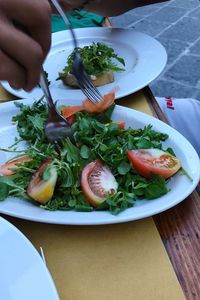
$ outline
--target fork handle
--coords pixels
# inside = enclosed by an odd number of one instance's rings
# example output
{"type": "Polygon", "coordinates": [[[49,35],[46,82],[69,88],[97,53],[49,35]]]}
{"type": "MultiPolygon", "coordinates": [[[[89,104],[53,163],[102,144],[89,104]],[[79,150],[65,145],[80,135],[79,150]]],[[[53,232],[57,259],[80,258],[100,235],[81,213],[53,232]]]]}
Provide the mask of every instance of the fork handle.
{"type": "Polygon", "coordinates": [[[75,48],[79,48],[78,47],[76,36],[73,29],[71,25],[71,23],[65,14],[62,8],[58,2],[57,0],[51,0],[51,1],[55,7],[62,18],[67,27],[69,28],[73,38],[74,46],[75,48]]]}
{"type": "Polygon", "coordinates": [[[55,106],[51,96],[49,88],[47,79],[44,69],[42,68],[40,76],[40,85],[42,89],[44,94],[47,101],[48,107],[52,109],[53,107],[55,110],[55,106]]]}

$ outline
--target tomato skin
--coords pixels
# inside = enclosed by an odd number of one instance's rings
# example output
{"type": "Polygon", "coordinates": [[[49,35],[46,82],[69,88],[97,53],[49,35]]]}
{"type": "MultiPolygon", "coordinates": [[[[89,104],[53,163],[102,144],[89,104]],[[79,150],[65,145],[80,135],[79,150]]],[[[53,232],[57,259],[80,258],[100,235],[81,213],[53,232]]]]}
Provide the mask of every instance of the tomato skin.
{"type": "Polygon", "coordinates": [[[103,202],[100,198],[95,195],[90,188],[88,183],[88,179],[90,175],[94,169],[96,165],[96,161],[94,161],[90,163],[83,169],[81,176],[81,187],[84,195],[88,201],[92,206],[96,207],[103,202]]]}
{"type": "MultiPolygon", "coordinates": [[[[102,195],[100,196],[95,194],[95,191],[93,191],[90,185],[90,180],[95,173],[95,171],[102,172],[104,176],[103,177],[107,179],[109,184],[109,182],[111,182],[111,186],[110,184],[111,189],[106,192],[113,194],[117,191],[118,184],[117,183],[114,177],[108,168],[104,165],[103,165],[101,161],[97,159],[97,160],[94,161],[85,166],[82,172],[81,177],[81,185],[82,191],[84,195],[87,200],[93,207],[97,207],[106,200],[106,195],[102,195]]],[[[104,188],[100,186],[100,191],[104,188]]],[[[104,182],[105,184],[105,180],[103,178],[102,183],[104,182]]]]}
{"type": "Polygon", "coordinates": [[[10,170],[10,169],[15,168],[17,168],[17,164],[22,164],[26,162],[31,160],[31,158],[26,155],[22,155],[17,157],[16,157],[8,161],[4,164],[0,166],[0,175],[4,176],[8,176],[12,175],[16,173],[14,170],[10,170]]]}
{"type": "Polygon", "coordinates": [[[67,118],[66,119],[70,126],[71,125],[76,121],[76,115],[74,114],[72,115],[67,118]]]}
{"type": "Polygon", "coordinates": [[[66,118],[69,122],[70,116],[71,118],[74,114],[74,117],[76,113],[85,109],[84,108],[83,106],[66,106],[62,108],[61,112],[65,119],[66,118]]]}
{"type": "Polygon", "coordinates": [[[51,177],[47,180],[43,180],[41,177],[42,174],[49,165],[51,162],[51,158],[48,158],[33,175],[27,189],[27,193],[31,198],[40,203],[43,204],[47,203],[52,198],[57,180],[57,172],[54,166],[50,169],[51,177]]]}
{"type": "Polygon", "coordinates": [[[138,150],[128,150],[127,153],[129,161],[131,162],[135,170],[141,175],[149,179],[149,177],[150,179],[152,174],[157,174],[161,176],[165,179],[169,178],[170,177],[176,173],[181,167],[181,163],[179,159],[172,155],[168,153],[158,149],[140,149],[138,150]]]}

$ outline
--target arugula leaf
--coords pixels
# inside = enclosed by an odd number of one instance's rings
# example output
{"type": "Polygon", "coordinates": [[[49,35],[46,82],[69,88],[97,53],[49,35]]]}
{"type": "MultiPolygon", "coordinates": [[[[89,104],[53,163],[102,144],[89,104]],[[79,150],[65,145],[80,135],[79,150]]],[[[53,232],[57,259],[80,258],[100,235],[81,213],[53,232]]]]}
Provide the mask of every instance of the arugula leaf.
{"type": "Polygon", "coordinates": [[[6,183],[2,182],[0,182],[0,201],[2,201],[6,199],[9,195],[9,187],[6,183]]]}
{"type": "Polygon", "coordinates": [[[91,153],[91,151],[89,147],[85,145],[82,145],[80,150],[80,154],[83,159],[88,159],[90,157],[91,153]]]}
{"type": "MultiPolygon", "coordinates": [[[[27,176],[26,178],[23,176],[16,174],[17,175],[5,176],[0,177],[0,188],[2,187],[3,192],[0,192],[0,194],[2,198],[2,200],[4,200],[3,197],[4,196],[6,195],[6,197],[10,195],[13,195],[17,197],[21,197],[25,199],[29,199],[28,195],[26,194],[27,180],[27,176]],[[6,194],[7,192],[7,195],[6,194]]],[[[28,182],[30,179],[29,177],[29,179],[28,182]]]]}
{"type": "Polygon", "coordinates": [[[43,142],[47,142],[47,139],[44,130],[45,123],[47,119],[47,113],[46,104],[43,100],[43,99],[38,100],[40,101],[34,102],[32,106],[28,106],[24,104],[19,102],[15,102],[16,107],[20,109],[20,113],[12,118],[12,120],[17,126],[18,133],[22,140],[28,141],[32,144],[39,142],[42,144],[43,142]]]}
{"type": "Polygon", "coordinates": [[[148,139],[143,137],[141,138],[140,138],[136,144],[136,147],[139,149],[148,149],[153,147],[153,143],[148,139]]]}
{"type": "Polygon", "coordinates": [[[118,172],[120,175],[124,175],[128,173],[132,167],[131,167],[130,163],[129,163],[122,161],[117,168],[118,172]]]}
{"type": "MultiPolygon", "coordinates": [[[[105,72],[110,71],[117,72],[124,71],[124,69],[117,66],[119,65],[113,61],[115,60],[124,66],[125,66],[125,62],[123,58],[119,57],[114,51],[113,48],[110,47],[105,44],[97,42],[97,43],[93,42],[90,46],[85,46],[81,48],[76,48],[76,50],[79,53],[86,71],[89,75],[97,76],[102,74],[105,72]]],[[[69,56],[67,60],[67,65],[59,75],[58,79],[56,80],[60,79],[69,73],[73,74],[73,62],[75,53],[75,49],[69,56]]]]}
{"type": "Polygon", "coordinates": [[[154,199],[159,197],[165,194],[169,191],[166,185],[166,183],[163,177],[154,174],[153,176],[152,174],[152,180],[148,185],[145,190],[145,197],[148,199],[154,199]]]}
{"type": "Polygon", "coordinates": [[[80,160],[80,152],[78,148],[72,144],[72,143],[68,137],[63,143],[63,149],[62,149],[60,154],[63,158],[65,157],[68,162],[71,163],[74,161],[75,162],[80,160]]]}
{"type": "Polygon", "coordinates": [[[169,147],[166,149],[166,153],[167,152],[172,155],[176,157],[176,155],[171,147],[169,147]]]}

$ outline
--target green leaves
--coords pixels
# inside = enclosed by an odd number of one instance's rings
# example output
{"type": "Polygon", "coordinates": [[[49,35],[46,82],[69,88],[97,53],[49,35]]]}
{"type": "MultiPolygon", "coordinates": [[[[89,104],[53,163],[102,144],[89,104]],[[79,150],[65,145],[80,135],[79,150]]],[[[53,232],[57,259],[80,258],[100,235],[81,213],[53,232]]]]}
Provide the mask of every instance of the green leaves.
{"type": "Polygon", "coordinates": [[[82,145],[80,149],[80,154],[83,159],[88,159],[90,157],[91,153],[91,151],[89,147],[85,145],[82,145]]]}
{"type": "Polygon", "coordinates": [[[44,120],[41,116],[40,114],[35,114],[34,116],[30,115],[27,117],[30,122],[31,122],[33,127],[35,127],[35,131],[36,130],[43,132],[44,130],[44,120]]]}
{"type": "MultiPolygon", "coordinates": [[[[7,177],[0,177],[0,202],[11,195],[30,200],[26,193],[27,188],[32,176],[47,158],[51,157],[52,161],[50,167],[45,169],[42,175],[43,180],[48,180],[51,175],[51,168],[55,168],[58,175],[54,196],[46,205],[40,207],[50,210],[62,210],[91,211],[95,209],[86,201],[80,186],[80,179],[82,170],[85,165],[94,160],[99,159],[110,168],[118,183],[119,188],[115,195],[107,196],[107,200],[96,209],[101,210],[108,210],[113,214],[117,214],[123,210],[134,205],[136,200],[145,199],[154,199],[163,195],[169,191],[165,181],[161,176],[152,175],[151,181],[137,174],[129,162],[127,156],[127,150],[132,149],[158,148],[162,149],[162,142],[167,139],[167,135],[153,130],[151,124],[142,129],[134,128],[129,128],[124,130],[120,130],[117,124],[111,121],[111,115],[116,105],[112,105],[103,113],[95,113],[91,114],[84,111],[76,114],[76,120],[72,126],[74,137],[77,144],[75,145],[68,139],[62,141],[60,145],[60,156],[55,151],[53,145],[49,144],[46,138],[44,130],[44,126],[47,116],[46,105],[42,99],[29,106],[16,102],[16,106],[20,109],[20,113],[12,119],[16,124],[20,136],[27,144],[27,149],[23,152],[31,158],[31,160],[18,167],[15,174],[7,177]]],[[[108,50],[110,54],[115,56],[111,50],[108,50]]],[[[94,51],[99,47],[103,47],[98,44],[94,51]]],[[[9,149],[10,153],[15,150],[9,149]]],[[[169,148],[170,153],[174,151],[169,148]]],[[[15,146],[19,140],[16,140],[15,146]]]]}
{"type": "Polygon", "coordinates": [[[6,199],[9,195],[9,188],[7,184],[2,182],[0,182],[0,201],[2,201],[6,199]]]}
{"type": "Polygon", "coordinates": [[[50,165],[48,165],[45,169],[43,173],[42,174],[42,179],[46,181],[48,181],[51,177],[52,173],[51,169],[52,171],[52,166],[50,165]]]}
{"type": "Polygon", "coordinates": [[[63,143],[63,149],[62,147],[61,152],[60,154],[62,158],[67,160],[70,163],[78,161],[80,161],[80,152],[78,148],[72,144],[69,138],[67,138],[63,143]]]}
{"type": "Polygon", "coordinates": [[[11,176],[1,176],[0,179],[0,201],[5,200],[8,196],[13,195],[17,197],[26,198],[24,199],[29,199],[28,195],[26,195],[27,179],[28,178],[19,173],[11,176]]]}
{"type": "MultiPolygon", "coordinates": [[[[119,67],[117,63],[115,62],[118,62],[124,66],[125,66],[125,62],[124,59],[118,56],[111,47],[108,47],[107,45],[98,42],[96,43],[93,42],[93,44],[89,46],[81,47],[83,48],[78,48],[78,51],[81,57],[84,66],[88,74],[91,75],[97,76],[104,73],[105,72],[110,71],[117,72],[124,71],[124,69],[119,67]]],[[[59,79],[69,73],[72,73],[73,60],[74,56],[74,50],[69,56],[67,60],[67,66],[65,67],[60,75],[59,79]]]]}
{"type": "Polygon", "coordinates": [[[33,103],[32,107],[22,104],[24,103],[15,102],[16,107],[20,109],[20,113],[12,118],[12,121],[16,123],[17,129],[20,137],[24,140],[28,141],[33,144],[40,142],[42,144],[43,142],[47,142],[47,141],[44,130],[44,126],[47,118],[47,114],[46,105],[43,101],[43,99],[33,103]]]}
{"type": "Polygon", "coordinates": [[[169,191],[166,185],[166,183],[164,179],[160,176],[156,175],[152,175],[152,180],[148,185],[145,190],[145,197],[148,199],[154,199],[159,197],[165,194],[169,191]]]}
{"type": "Polygon", "coordinates": [[[124,175],[128,173],[130,171],[131,167],[130,163],[128,163],[123,161],[118,165],[117,170],[120,175],[124,175]]]}

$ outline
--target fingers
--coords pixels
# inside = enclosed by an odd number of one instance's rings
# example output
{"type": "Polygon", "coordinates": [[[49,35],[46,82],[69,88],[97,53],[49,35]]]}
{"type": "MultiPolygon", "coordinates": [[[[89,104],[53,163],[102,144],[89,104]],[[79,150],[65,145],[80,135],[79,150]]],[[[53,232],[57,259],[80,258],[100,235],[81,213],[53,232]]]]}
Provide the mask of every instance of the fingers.
{"type": "Polygon", "coordinates": [[[8,81],[12,88],[17,89],[25,87],[26,83],[26,74],[25,70],[16,63],[4,53],[0,50],[0,63],[1,61],[0,68],[0,80],[4,80],[8,81]]]}
{"type": "Polygon", "coordinates": [[[38,43],[33,39],[21,31],[16,29],[12,26],[7,24],[8,25],[3,28],[3,32],[0,37],[0,49],[10,57],[13,61],[13,62],[17,63],[19,67],[23,68],[26,73],[26,83],[24,87],[27,91],[34,87],[38,83],[39,75],[44,57],[42,49],[39,43],[38,43]]]}
{"type": "Polygon", "coordinates": [[[4,0],[0,0],[0,45],[1,55],[6,56],[7,60],[3,64],[3,72],[0,68],[0,78],[3,80],[8,80],[8,78],[1,78],[5,75],[10,78],[10,72],[4,70],[5,66],[9,65],[9,67],[15,69],[14,73],[21,73],[19,80],[12,77],[12,85],[22,88],[28,91],[38,84],[42,64],[49,50],[51,39],[51,11],[50,6],[47,0],[4,0]],[[14,24],[20,24],[19,28],[15,28],[14,24]],[[23,26],[24,31],[20,30],[23,26]]]}
{"type": "Polygon", "coordinates": [[[10,11],[10,15],[13,19],[26,28],[28,32],[35,41],[38,42],[42,49],[45,57],[49,50],[51,39],[51,8],[47,0],[9,0],[15,3],[15,10],[10,11]],[[25,11],[19,6],[23,6],[26,11],[26,13],[23,12],[25,11]],[[20,3],[20,5],[16,5],[16,1],[20,3]]]}

